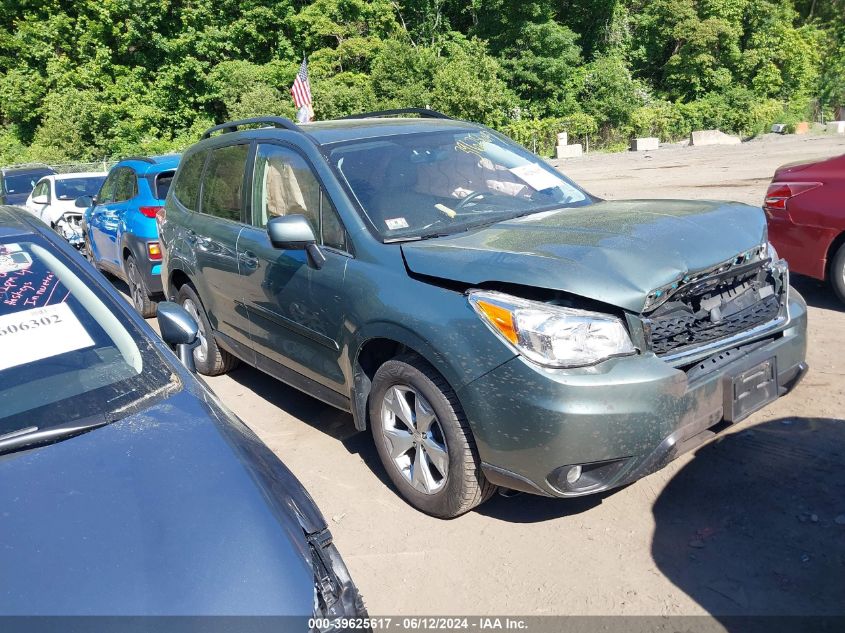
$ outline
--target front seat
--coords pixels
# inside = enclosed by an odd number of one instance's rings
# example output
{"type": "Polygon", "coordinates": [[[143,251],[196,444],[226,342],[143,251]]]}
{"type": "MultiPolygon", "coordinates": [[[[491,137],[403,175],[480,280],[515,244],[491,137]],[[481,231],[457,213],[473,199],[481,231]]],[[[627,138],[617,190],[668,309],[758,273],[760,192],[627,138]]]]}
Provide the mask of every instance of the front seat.
{"type": "Polygon", "coordinates": [[[429,223],[431,218],[436,217],[437,211],[434,206],[436,200],[434,196],[414,191],[418,181],[417,166],[406,158],[393,158],[385,170],[384,184],[381,190],[372,196],[371,203],[371,219],[383,231],[386,227],[385,220],[403,217],[411,228],[429,223]]]}

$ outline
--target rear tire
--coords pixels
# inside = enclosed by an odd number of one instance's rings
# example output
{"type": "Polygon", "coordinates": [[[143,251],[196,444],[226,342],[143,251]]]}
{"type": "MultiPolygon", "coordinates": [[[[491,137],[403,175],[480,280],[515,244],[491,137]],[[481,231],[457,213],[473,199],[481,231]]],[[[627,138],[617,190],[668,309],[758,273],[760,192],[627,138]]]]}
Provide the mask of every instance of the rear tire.
{"type": "Polygon", "coordinates": [[[830,281],[837,298],[843,303],[845,303],[845,244],[841,244],[831,262],[829,273],[830,281]]]}
{"type": "Polygon", "coordinates": [[[218,346],[214,338],[212,328],[201,301],[193,288],[186,283],[180,287],[177,296],[178,303],[192,315],[198,324],[198,335],[200,343],[193,351],[195,364],[198,372],[208,376],[216,376],[226,373],[238,365],[238,359],[218,346]]]}
{"type": "Polygon", "coordinates": [[[494,494],[496,487],[488,482],[482,473],[476,445],[468,423],[455,393],[442,376],[419,356],[411,354],[398,357],[384,363],[375,374],[369,400],[370,426],[379,455],[393,483],[408,502],[421,511],[439,518],[454,518],[481,504],[494,494]]]}
{"type": "Polygon", "coordinates": [[[133,305],[138,313],[146,319],[155,316],[157,303],[150,299],[149,292],[142,276],[136,264],[133,256],[129,255],[125,262],[125,270],[131,298],[133,305]]]}

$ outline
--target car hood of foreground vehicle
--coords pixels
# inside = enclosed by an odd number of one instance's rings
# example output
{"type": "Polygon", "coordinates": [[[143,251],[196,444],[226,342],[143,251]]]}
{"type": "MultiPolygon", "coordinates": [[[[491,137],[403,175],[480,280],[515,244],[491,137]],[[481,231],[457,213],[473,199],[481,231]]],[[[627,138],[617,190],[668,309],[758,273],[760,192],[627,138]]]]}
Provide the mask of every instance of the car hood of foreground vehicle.
{"type": "Polygon", "coordinates": [[[456,235],[401,244],[408,269],[413,273],[475,285],[491,282],[502,282],[562,291],[637,312],[643,310],[647,296],[656,289],[672,283],[687,274],[708,269],[760,245],[766,238],[766,222],[762,209],[738,203],[707,201],[667,200],[602,201],[591,205],[533,214],[456,235]]]}
{"type": "Polygon", "coordinates": [[[314,606],[314,577],[309,549],[301,523],[325,527],[322,517],[295,478],[243,424],[225,414],[220,408],[184,390],[146,410],[79,436],[32,450],[0,456],[0,615],[312,615],[314,606]]]}

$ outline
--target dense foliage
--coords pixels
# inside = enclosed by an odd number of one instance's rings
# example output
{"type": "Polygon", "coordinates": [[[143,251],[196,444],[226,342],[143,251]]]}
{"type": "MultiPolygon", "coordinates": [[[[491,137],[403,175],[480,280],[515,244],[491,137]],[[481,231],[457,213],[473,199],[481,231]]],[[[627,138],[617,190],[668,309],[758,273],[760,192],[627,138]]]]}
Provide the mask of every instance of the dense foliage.
{"type": "Polygon", "coordinates": [[[503,129],[542,152],[549,152],[556,131],[564,130],[597,146],[619,144],[632,134],[654,134],[666,139],[680,138],[694,128],[715,127],[750,136],[776,120],[787,122],[827,115],[845,102],[845,0],[401,0],[18,0],[0,0],[0,162],[83,160],[176,150],[195,140],[202,129],[223,119],[268,113],[294,115],[288,90],[303,55],[309,58],[317,119],[384,107],[427,106],[503,129]]]}

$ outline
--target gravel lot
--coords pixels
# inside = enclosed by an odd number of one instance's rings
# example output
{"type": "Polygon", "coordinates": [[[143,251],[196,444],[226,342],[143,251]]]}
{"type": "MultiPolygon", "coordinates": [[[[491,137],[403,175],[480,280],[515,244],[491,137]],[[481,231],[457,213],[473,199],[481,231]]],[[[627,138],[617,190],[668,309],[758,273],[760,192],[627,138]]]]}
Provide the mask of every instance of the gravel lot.
{"type": "MultiPolygon", "coordinates": [[[[795,392],[726,432],[715,442],[679,459],[662,471],[614,493],[575,500],[553,500],[528,496],[500,497],[454,521],[441,521],[422,515],[403,502],[388,484],[368,434],[355,433],[351,418],[250,368],[241,367],[229,375],[208,380],[225,403],[261,436],[308,488],[329,521],[341,551],[365,597],[372,615],[407,614],[800,614],[845,613],[845,407],[845,313],[816,282],[798,279],[795,283],[811,304],[809,374],[795,392]]],[[[595,154],[562,162],[561,169],[600,197],[636,197],[733,199],[759,206],[773,171],[779,164],[845,153],[845,138],[765,137],[735,147],[665,148],[651,153],[595,154]]]]}

